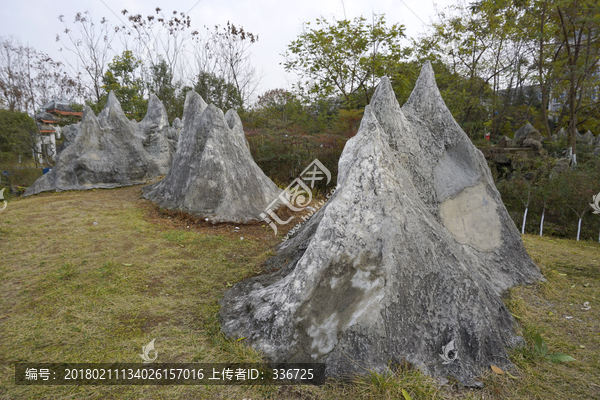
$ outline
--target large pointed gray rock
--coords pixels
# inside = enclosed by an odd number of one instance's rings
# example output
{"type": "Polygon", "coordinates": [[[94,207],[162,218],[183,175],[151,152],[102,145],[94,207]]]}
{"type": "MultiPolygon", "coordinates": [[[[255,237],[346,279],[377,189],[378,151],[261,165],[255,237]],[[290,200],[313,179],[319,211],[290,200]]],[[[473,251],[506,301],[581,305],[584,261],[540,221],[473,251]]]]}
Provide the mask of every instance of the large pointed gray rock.
{"type": "Polygon", "coordinates": [[[155,94],[151,94],[149,100],[147,112],[144,118],[137,126],[136,135],[140,138],[150,161],[157,165],[159,169],[159,175],[166,175],[169,170],[172,163],[176,148],[178,138],[177,123],[171,128],[168,121],[168,116],[165,107],[155,94]]]}
{"type": "Polygon", "coordinates": [[[599,135],[595,137],[594,142],[594,154],[595,156],[599,156],[600,154],[600,133],[599,135]]]}
{"type": "Polygon", "coordinates": [[[594,145],[595,139],[595,138],[591,131],[589,129],[584,135],[583,134],[579,140],[584,144],[590,146],[594,145]]]}
{"type": "Polygon", "coordinates": [[[529,123],[526,123],[526,124],[517,130],[514,135],[514,140],[517,141],[521,141],[525,139],[530,132],[535,131],[536,131],[534,127],[529,123]]]}
{"type": "Polygon", "coordinates": [[[264,212],[268,205],[277,198],[281,191],[263,172],[253,160],[243,129],[241,120],[234,110],[230,110],[224,115],[222,111],[212,104],[208,106],[196,92],[188,92],[184,108],[183,125],[176,154],[170,171],[162,181],[143,188],[143,197],[153,201],[163,208],[182,211],[215,221],[247,222],[261,220],[260,214],[264,212]]]}
{"type": "Polygon", "coordinates": [[[130,121],[125,115],[114,93],[110,92],[105,107],[97,117],[90,108],[86,107],[80,123],[64,128],[66,144],[62,151],[58,154],[56,163],[52,170],[38,179],[33,185],[26,190],[25,196],[47,191],[82,190],[96,188],[111,188],[145,183],[149,180],[165,174],[168,170],[176,147],[177,135],[169,126],[164,107],[155,96],[151,96],[147,114],[141,122],[130,121]]]}
{"type": "Polygon", "coordinates": [[[557,135],[558,140],[567,139],[568,137],[568,136],[564,128],[560,128],[560,129],[557,135]]]}
{"type": "Polygon", "coordinates": [[[407,361],[443,382],[450,375],[465,385],[479,385],[478,378],[490,365],[505,366],[509,364],[506,349],[520,342],[513,330],[514,321],[500,298],[502,291],[519,284],[536,282],[542,275],[526,253],[517,230],[505,209],[483,156],[473,145],[449,112],[438,91],[431,65],[426,63],[408,102],[400,109],[388,78],[383,79],[366,109],[357,135],[347,142],[339,162],[337,190],[331,198],[265,265],[276,272],[255,277],[237,284],[220,300],[222,329],[228,337],[241,338],[275,362],[323,362],[330,377],[345,377],[371,370],[383,372],[391,365],[407,361]]]}

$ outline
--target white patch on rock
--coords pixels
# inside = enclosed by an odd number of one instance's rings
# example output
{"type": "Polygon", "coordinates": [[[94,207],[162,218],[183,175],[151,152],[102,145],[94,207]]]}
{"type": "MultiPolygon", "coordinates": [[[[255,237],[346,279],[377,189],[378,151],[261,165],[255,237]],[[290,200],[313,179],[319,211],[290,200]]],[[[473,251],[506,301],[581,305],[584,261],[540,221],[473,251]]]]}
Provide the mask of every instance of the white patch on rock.
{"type": "Polygon", "coordinates": [[[336,313],[334,313],[327,318],[320,326],[310,326],[307,330],[307,334],[313,339],[311,349],[314,352],[310,355],[314,359],[324,354],[331,352],[337,343],[337,330],[339,319],[336,313]]]}
{"type": "Polygon", "coordinates": [[[456,197],[445,200],[439,207],[441,219],[444,225],[453,235],[459,243],[469,245],[481,251],[489,252],[498,248],[501,244],[501,223],[497,211],[497,204],[488,196],[484,185],[481,183],[475,186],[467,188],[460,192],[456,197]]]}

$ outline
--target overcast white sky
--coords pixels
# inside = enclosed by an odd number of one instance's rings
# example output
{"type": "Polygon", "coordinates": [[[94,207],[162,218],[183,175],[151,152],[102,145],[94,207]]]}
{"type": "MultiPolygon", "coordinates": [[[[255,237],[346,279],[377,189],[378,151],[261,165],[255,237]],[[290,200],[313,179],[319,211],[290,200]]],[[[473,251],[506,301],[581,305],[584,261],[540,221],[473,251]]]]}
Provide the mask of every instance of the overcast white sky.
{"type": "MultiPolygon", "coordinates": [[[[290,1],[260,0],[174,0],[167,1],[114,0],[55,0],[51,1],[22,1],[4,2],[0,16],[0,36],[13,35],[23,43],[46,52],[56,59],[61,61],[62,55],[58,50],[60,46],[55,40],[56,33],[61,33],[64,27],[57,17],[62,13],[70,23],[77,11],[89,11],[95,21],[105,17],[113,23],[119,23],[113,12],[127,22],[120,12],[124,7],[132,14],[152,15],[157,6],[163,9],[167,14],[174,10],[188,12],[194,27],[201,28],[205,25],[226,24],[229,20],[237,26],[243,26],[245,30],[259,35],[259,42],[252,47],[253,63],[263,76],[258,93],[278,87],[289,88],[296,78],[285,72],[281,63],[284,59],[280,54],[284,52],[287,46],[301,31],[302,22],[313,21],[320,16],[352,19],[360,15],[370,17],[372,12],[378,14],[384,13],[389,25],[399,22],[405,25],[407,36],[416,36],[425,30],[424,22],[428,23],[435,14],[433,0],[373,0],[369,2],[356,0],[312,0],[290,1]]],[[[443,8],[457,0],[434,0],[438,8],[443,8]]]]}

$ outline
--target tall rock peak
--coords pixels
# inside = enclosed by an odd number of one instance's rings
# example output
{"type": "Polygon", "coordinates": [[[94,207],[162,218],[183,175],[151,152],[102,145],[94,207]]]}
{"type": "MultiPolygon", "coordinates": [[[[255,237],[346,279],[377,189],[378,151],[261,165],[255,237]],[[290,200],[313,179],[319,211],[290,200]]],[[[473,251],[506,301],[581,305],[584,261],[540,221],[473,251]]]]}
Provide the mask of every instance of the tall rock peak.
{"type": "Polygon", "coordinates": [[[90,108],[86,107],[80,123],[68,126],[67,133],[68,143],[58,155],[54,169],[41,177],[30,187],[26,190],[25,195],[35,194],[46,191],[81,190],[97,188],[111,188],[144,183],[168,172],[175,151],[177,140],[176,132],[169,127],[167,116],[163,105],[155,96],[151,97],[146,117],[139,123],[129,120],[124,113],[113,91],[108,94],[107,104],[97,118],[90,108]]]}
{"type": "Polygon", "coordinates": [[[163,104],[160,100],[155,94],[151,94],[148,103],[147,111],[145,116],[142,120],[141,123],[161,128],[167,126],[168,128],[168,115],[166,109],[163,104]]]}
{"type": "Polygon", "coordinates": [[[110,124],[109,119],[114,121],[118,119],[122,121],[126,120],[129,121],[125,115],[120,103],[115,94],[114,91],[110,91],[108,96],[107,101],[103,109],[98,116],[98,119],[104,124],[110,124]]]}
{"type": "Polygon", "coordinates": [[[179,138],[178,147],[170,171],[162,181],[143,188],[143,197],[157,203],[160,207],[182,211],[218,222],[225,221],[245,223],[262,219],[260,215],[280,195],[280,190],[263,172],[254,161],[248,147],[241,122],[234,110],[230,110],[225,114],[213,104],[207,105],[197,93],[187,93],[183,123],[179,138]]]}
{"type": "Polygon", "coordinates": [[[407,362],[443,382],[450,376],[467,386],[481,386],[480,375],[492,365],[509,367],[506,349],[522,341],[513,330],[514,320],[500,298],[503,291],[516,285],[536,282],[542,275],[525,251],[520,236],[501,201],[484,158],[454,121],[436,111],[446,110],[437,90],[430,65],[426,64],[411,99],[413,104],[401,108],[391,96],[391,84],[384,78],[366,109],[357,135],[347,142],[339,162],[338,186],[333,196],[265,264],[273,272],[254,277],[234,285],[220,301],[222,330],[230,339],[245,338],[244,343],[260,350],[272,362],[320,362],[325,364],[327,376],[342,378],[371,371],[386,372],[390,365],[407,362]],[[401,142],[409,148],[396,147],[401,142]]]}
{"type": "Polygon", "coordinates": [[[190,130],[192,126],[196,123],[195,119],[200,117],[207,106],[207,104],[204,100],[199,94],[194,91],[188,91],[184,104],[184,110],[182,119],[182,123],[185,129],[190,130]]]}

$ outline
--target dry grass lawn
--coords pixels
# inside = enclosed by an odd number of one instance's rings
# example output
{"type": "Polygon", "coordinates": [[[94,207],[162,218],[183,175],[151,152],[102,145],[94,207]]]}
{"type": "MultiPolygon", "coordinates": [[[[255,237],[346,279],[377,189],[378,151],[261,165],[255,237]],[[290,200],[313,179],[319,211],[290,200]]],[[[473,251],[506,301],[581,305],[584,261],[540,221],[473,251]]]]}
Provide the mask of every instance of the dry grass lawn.
{"type": "Polygon", "coordinates": [[[512,289],[505,301],[515,316],[529,346],[512,352],[512,359],[518,370],[510,371],[511,376],[484,373],[485,389],[473,390],[452,386],[438,387],[437,383],[406,366],[391,377],[372,374],[349,383],[331,382],[321,387],[131,386],[18,386],[14,384],[14,363],[19,362],[139,362],[140,347],[155,338],[160,362],[259,362],[262,356],[239,343],[228,341],[219,331],[217,301],[232,284],[260,272],[260,264],[271,255],[285,230],[275,238],[271,229],[260,224],[243,226],[236,233],[234,225],[214,225],[177,213],[163,212],[150,203],[139,199],[139,187],[47,194],[11,201],[0,215],[0,399],[341,399],[403,399],[403,389],[414,399],[507,399],[600,399],[600,244],[524,236],[524,242],[531,256],[542,266],[547,282],[535,286],[512,289]],[[555,364],[533,352],[533,335],[542,334],[550,352],[562,352],[573,356],[577,361],[555,364]],[[591,311],[580,310],[584,301],[590,302],[591,311]]]}

